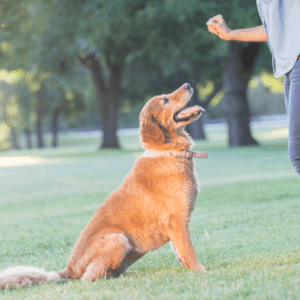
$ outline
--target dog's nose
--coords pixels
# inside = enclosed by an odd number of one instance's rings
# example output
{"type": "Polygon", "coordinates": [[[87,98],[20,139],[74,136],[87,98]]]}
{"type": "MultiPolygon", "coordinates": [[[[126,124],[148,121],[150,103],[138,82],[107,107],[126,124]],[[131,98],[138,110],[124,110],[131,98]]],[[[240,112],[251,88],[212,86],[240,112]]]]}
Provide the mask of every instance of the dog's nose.
{"type": "Polygon", "coordinates": [[[183,86],[184,89],[191,90],[192,89],[189,83],[185,83],[183,86]]]}

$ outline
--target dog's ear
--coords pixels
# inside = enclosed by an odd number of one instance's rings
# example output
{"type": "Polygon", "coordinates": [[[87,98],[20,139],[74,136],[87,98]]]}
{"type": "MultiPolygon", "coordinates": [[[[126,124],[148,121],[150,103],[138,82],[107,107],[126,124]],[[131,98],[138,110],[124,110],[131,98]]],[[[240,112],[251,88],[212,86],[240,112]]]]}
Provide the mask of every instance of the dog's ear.
{"type": "Polygon", "coordinates": [[[169,143],[170,141],[170,134],[168,130],[165,126],[163,126],[161,122],[154,117],[154,115],[149,116],[151,117],[145,118],[145,117],[141,119],[141,123],[140,134],[142,142],[149,143],[149,142],[153,142],[156,144],[162,144],[169,143]]]}

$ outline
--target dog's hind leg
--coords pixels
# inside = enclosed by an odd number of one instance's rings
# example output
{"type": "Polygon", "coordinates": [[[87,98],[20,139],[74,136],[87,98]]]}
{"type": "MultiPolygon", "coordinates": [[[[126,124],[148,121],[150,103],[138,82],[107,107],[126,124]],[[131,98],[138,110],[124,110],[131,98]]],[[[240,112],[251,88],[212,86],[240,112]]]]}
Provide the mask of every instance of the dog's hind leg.
{"type": "Polygon", "coordinates": [[[107,277],[115,270],[121,265],[125,258],[132,248],[128,240],[125,235],[120,233],[110,234],[105,236],[104,240],[99,243],[95,243],[91,246],[95,249],[89,249],[93,253],[98,253],[89,263],[86,268],[81,280],[95,280],[101,277],[107,277]]]}
{"type": "Polygon", "coordinates": [[[134,251],[130,251],[128,255],[126,256],[121,265],[110,274],[109,278],[114,278],[118,277],[125,272],[127,268],[128,268],[140,258],[145,254],[141,254],[134,251]]]}

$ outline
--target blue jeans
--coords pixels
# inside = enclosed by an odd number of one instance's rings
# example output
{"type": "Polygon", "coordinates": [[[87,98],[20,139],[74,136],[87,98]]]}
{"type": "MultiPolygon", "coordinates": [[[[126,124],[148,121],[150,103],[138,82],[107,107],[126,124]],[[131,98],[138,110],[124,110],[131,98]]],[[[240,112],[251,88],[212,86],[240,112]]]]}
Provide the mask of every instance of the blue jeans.
{"type": "Polygon", "coordinates": [[[296,172],[298,172],[300,178],[300,59],[298,59],[295,64],[293,68],[289,73],[284,76],[284,89],[286,110],[288,115],[289,128],[288,145],[288,151],[290,160],[296,172]]]}

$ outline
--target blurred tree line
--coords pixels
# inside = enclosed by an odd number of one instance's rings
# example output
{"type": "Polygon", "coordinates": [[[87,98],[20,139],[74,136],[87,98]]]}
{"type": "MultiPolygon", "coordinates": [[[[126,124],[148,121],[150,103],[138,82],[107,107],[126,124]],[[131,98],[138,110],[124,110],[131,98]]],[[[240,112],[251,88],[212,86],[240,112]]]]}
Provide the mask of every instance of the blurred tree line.
{"type": "MultiPolygon", "coordinates": [[[[223,99],[222,112],[228,123],[228,146],[253,145],[258,144],[252,136],[249,124],[250,116],[247,92],[250,77],[265,70],[270,71],[270,55],[266,46],[262,47],[262,43],[246,43],[222,41],[207,31],[206,21],[214,15],[221,13],[231,29],[243,28],[261,25],[255,1],[231,0],[202,1],[198,0],[38,0],[26,0],[18,1],[2,0],[0,4],[0,87],[0,121],[4,122],[13,143],[13,148],[18,149],[18,136],[21,128],[25,135],[28,149],[32,147],[32,131],[37,135],[38,147],[44,147],[43,126],[46,119],[50,123],[53,136],[52,147],[58,146],[59,118],[64,118],[65,122],[75,123],[85,115],[99,118],[93,123],[100,126],[103,132],[101,148],[120,148],[117,132],[121,103],[124,116],[130,111],[132,106],[143,102],[151,96],[162,93],[168,93],[187,81],[196,89],[190,105],[200,104],[209,111],[209,105],[216,96],[223,99]]],[[[205,139],[202,120],[192,123],[188,130],[194,139],[205,139]]],[[[3,122],[0,126],[0,139],[4,131],[3,122]]]]}

